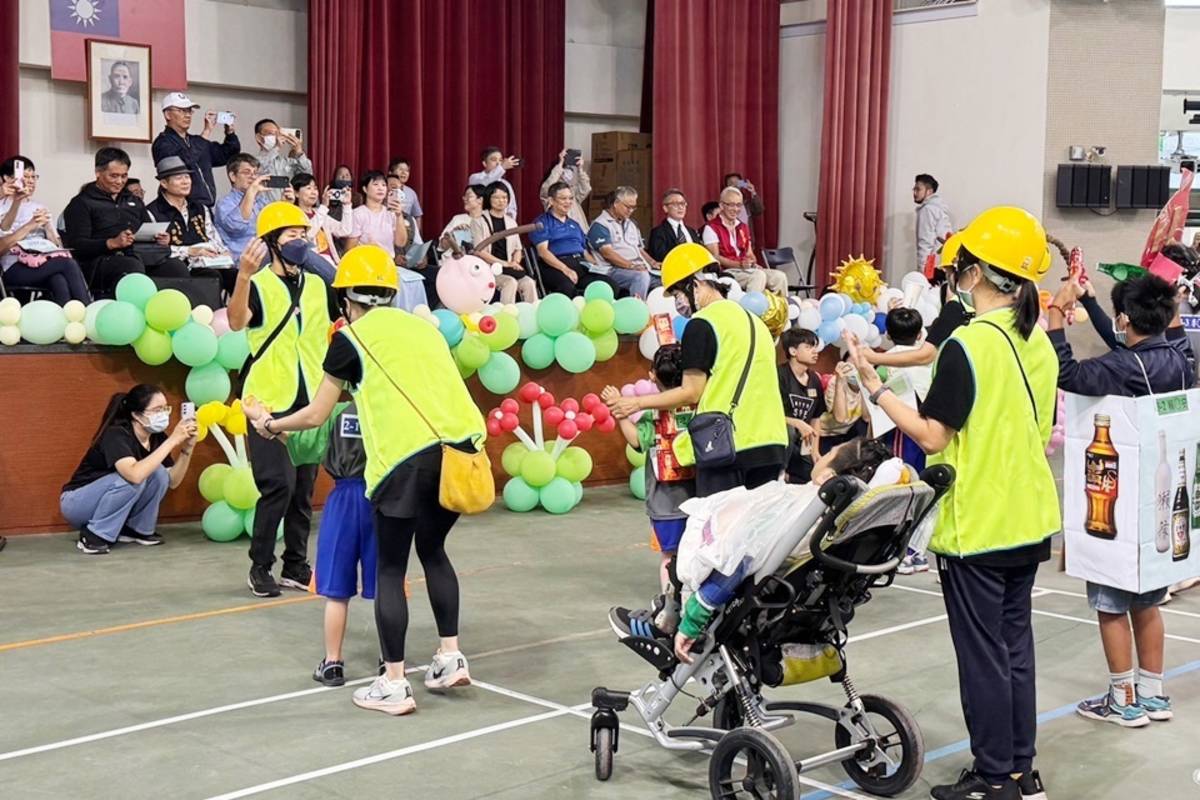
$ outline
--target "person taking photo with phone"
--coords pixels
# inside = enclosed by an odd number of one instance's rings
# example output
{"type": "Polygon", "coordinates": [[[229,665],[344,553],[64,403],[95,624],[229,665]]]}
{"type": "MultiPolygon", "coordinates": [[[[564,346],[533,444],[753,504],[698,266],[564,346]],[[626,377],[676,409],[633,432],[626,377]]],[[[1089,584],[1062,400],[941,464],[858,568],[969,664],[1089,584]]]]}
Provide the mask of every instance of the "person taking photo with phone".
{"type": "Polygon", "coordinates": [[[551,202],[550,187],[559,182],[564,183],[572,189],[574,201],[568,213],[569,217],[577,222],[584,231],[589,230],[589,223],[583,205],[592,190],[590,178],[584,166],[580,151],[575,149],[564,149],[559,154],[557,159],[551,164],[541,185],[538,196],[547,210],[551,202]]]}
{"type": "MultiPolygon", "coordinates": [[[[523,162],[519,157],[512,155],[505,157],[498,146],[486,146],[481,152],[481,160],[483,169],[468,176],[466,185],[480,185],[487,186],[498,181],[503,183],[508,187],[510,202],[506,213],[514,219],[518,219],[516,194],[512,185],[505,177],[506,173],[520,166],[523,162]]],[[[580,228],[586,228],[585,224],[580,228]]]]}
{"type": "Polygon", "coordinates": [[[258,215],[269,202],[266,196],[267,185],[270,175],[261,174],[259,161],[252,155],[241,153],[230,160],[226,167],[232,190],[217,203],[214,213],[214,223],[235,261],[240,259],[249,242],[254,238],[258,215]]]}
{"type": "Polygon", "coordinates": [[[221,143],[208,140],[217,123],[217,112],[211,110],[205,113],[202,132],[198,135],[188,133],[195,110],[201,108],[184,93],[172,91],[163,98],[161,107],[166,125],[152,143],[152,157],[155,164],[171,156],[178,156],[188,166],[193,178],[191,198],[209,207],[215,206],[216,198],[216,186],[212,170],[214,166],[224,166],[242,150],[232,122],[224,125],[225,138],[221,143]]]}
{"type": "MultiPolygon", "coordinates": [[[[280,128],[275,121],[269,118],[264,118],[255,123],[254,130],[259,149],[258,158],[261,173],[272,176],[282,176],[290,179],[301,173],[311,174],[313,170],[312,162],[305,153],[299,130],[295,129],[295,136],[291,131],[280,128]]],[[[264,192],[270,202],[282,199],[283,188],[272,188],[264,192]]]]}

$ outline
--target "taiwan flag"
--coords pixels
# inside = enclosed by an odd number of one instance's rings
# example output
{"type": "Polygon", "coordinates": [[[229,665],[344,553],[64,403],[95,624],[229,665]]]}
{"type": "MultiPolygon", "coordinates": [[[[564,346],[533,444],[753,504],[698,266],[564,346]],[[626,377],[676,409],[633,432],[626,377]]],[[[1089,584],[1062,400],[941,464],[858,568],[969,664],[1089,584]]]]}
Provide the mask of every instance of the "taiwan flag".
{"type": "Polygon", "coordinates": [[[152,87],[171,90],[184,90],[187,86],[186,65],[184,0],[47,0],[50,8],[51,48],[51,75],[53,79],[83,81],[87,79],[86,39],[97,39],[128,44],[150,45],[151,49],[152,87]]]}

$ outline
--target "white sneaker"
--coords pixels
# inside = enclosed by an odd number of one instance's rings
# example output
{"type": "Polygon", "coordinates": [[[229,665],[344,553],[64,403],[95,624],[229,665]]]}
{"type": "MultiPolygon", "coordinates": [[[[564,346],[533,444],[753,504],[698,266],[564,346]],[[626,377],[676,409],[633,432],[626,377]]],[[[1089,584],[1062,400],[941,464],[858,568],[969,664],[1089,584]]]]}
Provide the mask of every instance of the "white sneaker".
{"type": "Polygon", "coordinates": [[[361,708],[381,711],[390,715],[399,716],[410,714],[415,711],[415,703],[410,682],[405,678],[394,681],[388,679],[386,675],[381,675],[369,686],[355,690],[353,694],[353,703],[361,708]]]}
{"type": "Polygon", "coordinates": [[[460,652],[443,653],[439,651],[434,654],[427,671],[424,682],[426,687],[432,689],[445,689],[469,686],[471,682],[466,657],[460,652]]]}

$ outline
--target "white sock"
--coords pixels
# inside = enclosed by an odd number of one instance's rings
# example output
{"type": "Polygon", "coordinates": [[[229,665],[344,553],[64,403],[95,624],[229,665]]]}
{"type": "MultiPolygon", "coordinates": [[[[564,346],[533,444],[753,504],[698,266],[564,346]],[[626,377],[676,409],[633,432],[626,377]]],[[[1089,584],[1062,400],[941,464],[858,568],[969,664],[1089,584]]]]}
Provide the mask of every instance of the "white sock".
{"type": "Polygon", "coordinates": [[[1134,691],[1134,669],[1120,673],[1110,673],[1110,693],[1113,701],[1117,704],[1123,706],[1131,705],[1135,702],[1134,691]]]}
{"type": "Polygon", "coordinates": [[[1142,695],[1149,697],[1159,697],[1163,696],[1163,674],[1159,673],[1153,673],[1140,669],[1138,671],[1137,685],[1142,695]]]}

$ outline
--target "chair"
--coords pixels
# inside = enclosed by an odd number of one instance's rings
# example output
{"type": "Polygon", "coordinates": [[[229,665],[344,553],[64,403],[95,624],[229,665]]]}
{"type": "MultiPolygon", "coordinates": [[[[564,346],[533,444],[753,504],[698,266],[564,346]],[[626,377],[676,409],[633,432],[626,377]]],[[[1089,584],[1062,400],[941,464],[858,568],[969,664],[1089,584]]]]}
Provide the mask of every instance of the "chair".
{"type": "Polygon", "coordinates": [[[536,246],[530,245],[524,248],[525,260],[525,264],[537,283],[539,294],[542,298],[547,295],[542,275],[542,264],[538,256],[536,246]]]}
{"type": "Polygon", "coordinates": [[[28,303],[41,298],[44,294],[44,288],[40,287],[11,284],[6,284],[0,270],[0,300],[15,295],[14,293],[25,295],[24,303],[28,303]]]}
{"type": "Polygon", "coordinates": [[[803,292],[811,296],[816,288],[812,281],[812,262],[810,261],[807,276],[802,276],[792,247],[785,247],[776,249],[763,249],[761,253],[766,267],[782,271],[788,277],[788,289],[793,293],[803,292]]]}

